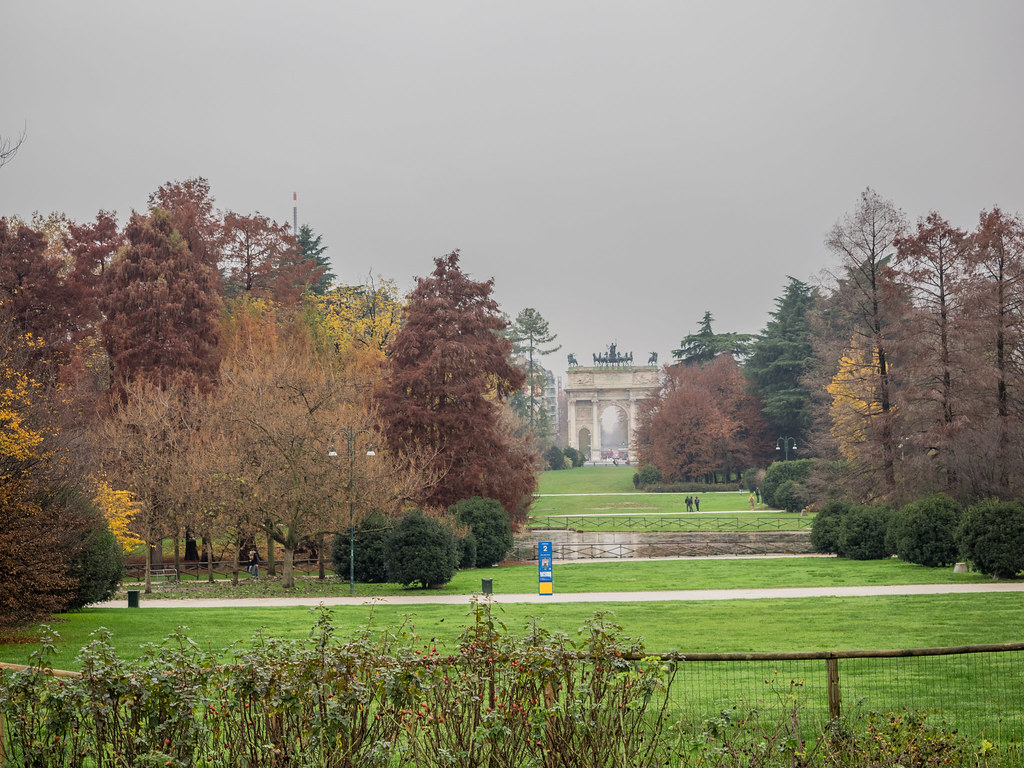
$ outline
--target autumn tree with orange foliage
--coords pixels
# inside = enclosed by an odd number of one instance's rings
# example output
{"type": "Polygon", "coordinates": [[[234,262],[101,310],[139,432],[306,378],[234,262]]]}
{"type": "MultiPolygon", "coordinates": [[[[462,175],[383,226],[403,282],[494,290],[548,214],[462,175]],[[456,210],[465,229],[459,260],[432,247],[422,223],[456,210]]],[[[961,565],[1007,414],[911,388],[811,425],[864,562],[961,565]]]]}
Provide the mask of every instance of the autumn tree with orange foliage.
{"type": "Polygon", "coordinates": [[[188,242],[175,227],[172,213],[157,208],[150,216],[134,214],[125,231],[127,245],[110,266],[104,306],[106,312],[102,327],[104,342],[112,363],[115,391],[121,392],[132,380],[141,379],[162,387],[172,386],[184,393],[194,388],[207,393],[216,385],[219,364],[217,314],[220,306],[216,269],[191,252],[188,242]]]}
{"type": "Polygon", "coordinates": [[[436,452],[435,471],[442,479],[417,501],[423,505],[446,508],[462,499],[478,496],[498,500],[516,523],[521,521],[536,484],[537,455],[528,439],[518,438],[502,415],[502,401],[521,388],[526,378],[510,361],[512,342],[500,334],[507,326],[492,295],[493,281],[472,281],[460,268],[458,251],[436,259],[431,276],[420,278],[406,305],[403,324],[389,348],[389,372],[376,394],[387,441],[394,449],[407,452],[420,445],[436,452]]]}
{"type": "Polygon", "coordinates": [[[638,447],[640,464],[650,464],[660,469],[664,481],[672,483],[699,480],[714,483],[718,477],[726,481],[749,466],[763,461],[773,444],[757,398],[748,392],[746,382],[732,355],[720,354],[704,366],[680,365],[668,367],[666,379],[658,395],[642,403],[635,439],[638,447]]]}

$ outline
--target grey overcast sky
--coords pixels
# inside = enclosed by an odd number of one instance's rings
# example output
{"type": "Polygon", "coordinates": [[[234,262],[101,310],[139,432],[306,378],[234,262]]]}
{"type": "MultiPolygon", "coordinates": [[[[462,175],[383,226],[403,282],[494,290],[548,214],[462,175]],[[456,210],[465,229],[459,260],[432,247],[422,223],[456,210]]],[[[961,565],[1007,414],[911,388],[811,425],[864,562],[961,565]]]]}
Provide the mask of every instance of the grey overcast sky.
{"type": "Polygon", "coordinates": [[[114,209],[122,222],[164,181],[206,176],[220,208],[292,221],[292,192],[298,193],[299,220],[323,235],[338,276],[349,283],[380,273],[407,289],[433,268],[432,259],[459,247],[464,269],[477,279],[495,278],[495,295],[508,315],[532,306],[548,319],[565,347],[544,363],[561,373],[568,351],[584,362],[612,341],[642,362],[655,350],[663,361],[709,309],[719,331],[756,332],[763,327],[789,275],[808,281],[832,263],[822,238],[869,185],[915,219],[935,209],[959,226],[972,228],[982,208],[1024,211],[1024,2],[1010,1],[605,2],[601,0],[282,2],[258,0],[178,0],[174,2],[9,0],[0,15],[0,135],[13,137],[27,125],[28,139],[15,159],[0,171],[0,215],[61,211],[80,222],[114,209]]]}

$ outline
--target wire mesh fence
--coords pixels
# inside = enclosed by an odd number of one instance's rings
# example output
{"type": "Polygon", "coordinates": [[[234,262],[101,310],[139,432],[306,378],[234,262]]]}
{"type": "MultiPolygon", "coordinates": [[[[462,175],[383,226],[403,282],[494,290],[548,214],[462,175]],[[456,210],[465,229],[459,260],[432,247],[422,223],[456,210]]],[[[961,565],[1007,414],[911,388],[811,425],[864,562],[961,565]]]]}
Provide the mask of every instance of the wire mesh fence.
{"type": "MultiPolygon", "coordinates": [[[[1018,767],[1024,757],[1024,643],[935,649],[793,653],[653,655],[615,644],[614,637],[596,630],[586,649],[526,642],[503,650],[487,624],[480,624],[477,639],[467,642],[459,655],[389,653],[365,639],[332,649],[326,635],[316,644],[261,647],[227,665],[202,657],[186,643],[163,647],[137,665],[110,664],[110,646],[89,646],[84,673],[19,674],[14,665],[0,664],[0,765],[100,765],[127,744],[139,752],[139,761],[125,760],[123,764],[151,764],[148,757],[176,757],[176,764],[283,765],[245,757],[270,747],[283,754],[299,745],[310,754],[321,748],[326,765],[372,764],[362,759],[384,744],[388,756],[381,765],[452,765],[432,758],[440,744],[519,750],[501,765],[541,764],[548,751],[581,756],[574,762],[557,765],[664,765],[669,757],[684,765],[768,765],[763,762],[686,762],[685,746],[720,732],[707,723],[752,721],[753,745],[736,746],[735,754],[747,754],[784,732],[788,743],[775,742],[776,753],[795,758],[803,738],[818,742],[840,718],[877,724],[879,712],[890,729],[918,734],[919,712],[945,732],[957,730],[974,755],[982,738],[998,745],[999,765],[1018,767]],[[103,728],[94,723],[96,712],[106,712],[103,728]],[[620,750],[622,759],[605,760],[612,748],[620,750]],[[329,762],[343,746],[348,758],[329,762]],[[499,732],[506,735],[497,741],[482,736],[499,732]]],[[[721,753],[713,738],[701,742],[699,760],[721,753]]],[[[861,725],[857,749],[871,748],[871,729],[861,725]]],[[[873,766],[897,763],[855,760],[834,765],[873,766]]],[[[900,743],[901,756],[918,748],[912,739],[900,743]]],[[[967,765],[896,760],[901,765],[967,765]]],[[[458,764],[492,764],[485,760],[458,764]]]]}
{"type": "Polygon", "coordinates": [[[729,711],[779,718],[796,709],[805,727],[820,729],[836,717],[854,718],[874,712],[897,713],[908,710],[922,713],[969,736],[1014,742],[1024,741],[1024,643],[949,648],[786,654],[691,654],[680,663],[672,693],[682,720],[695,724],[729,711]]]}

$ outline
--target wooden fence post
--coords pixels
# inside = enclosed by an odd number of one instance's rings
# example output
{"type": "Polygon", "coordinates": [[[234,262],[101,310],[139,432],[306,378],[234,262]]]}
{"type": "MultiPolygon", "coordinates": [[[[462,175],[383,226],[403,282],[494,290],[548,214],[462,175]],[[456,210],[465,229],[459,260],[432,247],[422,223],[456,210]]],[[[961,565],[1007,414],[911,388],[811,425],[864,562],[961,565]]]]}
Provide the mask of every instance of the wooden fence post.
{"type": "Polygon", "coordinates": [[[835,720],[840,717],[841,705],[841,695],[838,658],[830,657],[826,659],[827,671],[827,687],[829,714],[830,720],[835,720]]]}

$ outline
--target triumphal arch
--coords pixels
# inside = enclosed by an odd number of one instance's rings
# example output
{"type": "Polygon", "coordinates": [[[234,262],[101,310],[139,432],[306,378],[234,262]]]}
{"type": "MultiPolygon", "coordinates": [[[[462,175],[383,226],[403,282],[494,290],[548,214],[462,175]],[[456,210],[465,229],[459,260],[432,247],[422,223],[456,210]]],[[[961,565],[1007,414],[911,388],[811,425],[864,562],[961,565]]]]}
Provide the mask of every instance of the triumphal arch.
{"type": "Polygon", "coordinates": [[[601,445],[601,417],[608,408],[617,408],[625,422],[626,442],[632,456],[635,456],[634,436],[637,417],[637,403],[656,394],[661,384],[656,353],[652,353],[646,365],[634,366],[632,353],[621,353],[611,344],[605,353],[592,355],[593,365],[588,367],[579,365],[574,355],[570,355],[565,391],[568,409],[568,445],[589,454],[592,459],[598,458],[601,448],[611,448],[601,445]]]}

